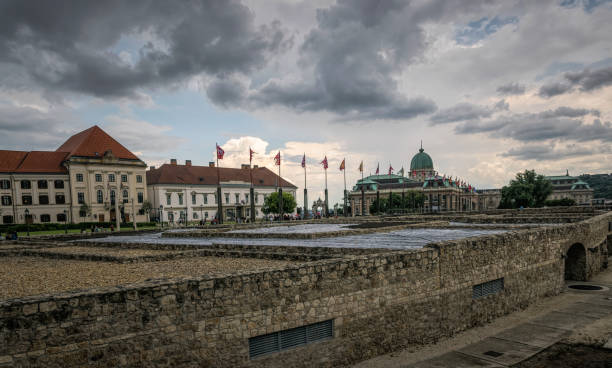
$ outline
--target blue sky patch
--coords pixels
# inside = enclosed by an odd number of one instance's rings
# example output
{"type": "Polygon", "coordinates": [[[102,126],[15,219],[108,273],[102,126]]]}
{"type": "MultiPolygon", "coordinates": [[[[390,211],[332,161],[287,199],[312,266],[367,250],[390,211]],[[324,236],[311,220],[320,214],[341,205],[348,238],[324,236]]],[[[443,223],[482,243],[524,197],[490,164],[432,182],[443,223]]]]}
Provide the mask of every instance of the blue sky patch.
{"type": "Polygon", "coordinates": [[[517,24],[519,20],[517,16],[511,16],[505,17],[495,16],[494,18],[490,19],[486,17],[468,23],[467,26],[456,32],[455,39],[458,44],[469,46],[473,45],[489,36],[490,35],[496,32],[504,26],[510,24],[517,24]]]}

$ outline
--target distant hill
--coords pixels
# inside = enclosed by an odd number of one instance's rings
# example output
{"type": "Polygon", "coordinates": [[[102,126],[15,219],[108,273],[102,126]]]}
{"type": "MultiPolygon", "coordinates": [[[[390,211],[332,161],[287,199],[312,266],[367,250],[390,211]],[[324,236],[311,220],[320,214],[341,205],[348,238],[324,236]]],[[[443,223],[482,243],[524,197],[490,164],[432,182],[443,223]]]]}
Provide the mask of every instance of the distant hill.
{"type": "Polygon", "coordinates": [[[589,185],[594,191],[594,198],[601,198],[612,199],[612,174],[585,174],[580,176],[581,179],[589,184],[589,185]]]}

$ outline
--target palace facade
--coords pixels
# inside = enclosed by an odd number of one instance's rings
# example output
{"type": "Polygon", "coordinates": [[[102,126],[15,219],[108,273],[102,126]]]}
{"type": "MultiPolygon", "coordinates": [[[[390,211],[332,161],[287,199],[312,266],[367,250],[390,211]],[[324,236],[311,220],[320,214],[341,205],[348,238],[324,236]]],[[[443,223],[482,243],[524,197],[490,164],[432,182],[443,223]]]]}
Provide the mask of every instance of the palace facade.
{"type": "Polygon", "coordinates": [[[578,204],[591,204],[594,197],[594,190],[585,182],[578,177],[570,176],[567,170],[566,174],[561,176],[548,176],[546,177],[551,183],[553,187],[553,192],[548,196],[547,200],[557,200],[566,198],[574,200],[578,204]]]}
{"type": "Polygon", "coordinates": [[[349,194],[349,199],[353,216],[370,215],[370,207],[377,198],[389,198],[390,193],[404,196],[412,190],[423,194],[425,199],[423,206],[420,210],[427,212],[440,212],[455,211],[459,212],[483,210],[497,208],[501,195],[500,191],[495,189],[480,191],[466,184],[438,175],[434,168],[433,161],[421,146],[418,153],[412,159],[408,176],[398,175],[371,175],[358,181],[349,194]],[[365,200],[365,206],[362,214],[362,195],[365,200]]]}
{"type": "Polygon", "coordinates": [[[0,150],[0,224],[19,223],[69,222],[73,223],[114,221],[118,215],[125,221],[131,221],[135,218],[137,222],[147,221],[147,215],[140,209],[147,198],[146,187],[146,164],[135,155],[96,125],[71,137],[55,151],[14,151],[0,150]]]}
{"type": "Polygon", "coordinates": [[[164,222],[172,223],[189,221],[210,220],[216,217],[217,211],[217,183],[220,183],[222,193],[221,197],[224,219],[231,220],[250,217],[250,201],[251,173],[254,190],[256,218],[260,218],[265,215],[261,211],[267,196],[276,191],[278,187],[296,197],[297,187],[279,176],[267,168],[255,166],[251,169],[249,165],[243,165],[239,168],[216,168],[214,162],[210,162],[208,166],[193,166],[190,160],[186,160],[185,165],[178,165],[176,159],[172,159],[170,164],[165,164],[158,168],[152,167],[147,172],[148,194],[154,209],[156,219],[162,218],[164,222]]]}

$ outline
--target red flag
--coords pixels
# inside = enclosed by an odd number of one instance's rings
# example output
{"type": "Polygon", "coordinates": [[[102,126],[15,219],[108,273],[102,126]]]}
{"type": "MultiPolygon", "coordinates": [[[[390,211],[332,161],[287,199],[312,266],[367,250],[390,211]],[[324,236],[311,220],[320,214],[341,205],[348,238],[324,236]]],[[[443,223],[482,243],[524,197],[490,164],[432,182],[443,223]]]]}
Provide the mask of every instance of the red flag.
{"type": "Polygon", "coordinates": [[[378,175],[379,175],[379,165],[378,163],[377,168],[375,174],[378,175]]]}
{"type": "Polygon", "coordinates": [[[252,163],[253,155],[257,153],[254,151],[249,147],[250,163],[252,163]]]}
{"type": "Polygon", "coordinates": [[[391,165],[389,167],[389,175],[391,175],[394,169],[393,169],[391,165]]]}
{"type": "Polygon", "coordinates": [[[364,167],[363,166],[363,162],[362,160],[359,167],[359,171],[362,172],[363,172],[364,167]]]}
{"type": "Polygon", "coordinates": [[[304,153],[301,164],[302,168],[305,168],[306,166],[306,160],[305,153],[304,153]]]}
{"type": "Polygon", "coordinates": [[[223,159],[224,154],[224,150],[217,144],[216,143],[217,159],[223,159]]]}
{"type": "Polygon", "coordinates": [[[324,169],[327,169],[328,167],[328,161],[325,155],[323,162],[322,160],[321,164],[323,165],[324,169]]]}
{"type": "Polygon", "coordinates": [[[341,171],[345,170],[345,160],[344,158],[339,168],[340,172],[341,171]]]}
{"type": "Polygon", "coordinates": [[[276,167],[281,165],[281,159],[280,150],[274,158],[275,162],[276,167]]]}

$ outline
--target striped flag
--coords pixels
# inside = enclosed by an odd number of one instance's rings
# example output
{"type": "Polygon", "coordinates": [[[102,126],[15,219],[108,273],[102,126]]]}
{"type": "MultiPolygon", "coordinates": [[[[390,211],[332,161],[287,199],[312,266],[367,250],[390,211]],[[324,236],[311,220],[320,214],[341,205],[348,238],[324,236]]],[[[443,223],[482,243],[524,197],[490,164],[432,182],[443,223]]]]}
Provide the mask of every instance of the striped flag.
{"type": "Polygon", "coordinates": [[[306,167],[306,160],[305,153],[304,153],[301,164],[301,167],[304,168],[306,167]]]}
{"type": "Polygon", "coordinates": [[[378,175],[379,175],[379,171],[380,173],[379,169],[379,165],[378,163],[377,168],[375,174],[378,175]]]}
{"type": "Polygon", "coordinates": [[[363,172],[364,166],[363,167],[363,162],[362,160],[359,166],[359,171],[362,172],[363,172]]]}
{"type": "Polygon", "coordinates": [[[224,150],[217,144],[216,143],[217,159],[223,159],[224,154],[224,150]]]}
{"type": "Polygon", "coordinates": [[[281,164],[281,157],[280,150],[274,158],[275,164],[276,166],[280,166],[281,164]]]}
{"type": "Polygon", "coordinates": [[[321,164],[323,165],[324,169],[327,169],[328,167],[328,161],[325,155],[323,162],[322,160],[321,164]]]}
{"type": "Polygon", "coordinates": [[[257,153],[254,151],[249,147],[250,163],[252,163],[253,155],[257,153]]]}
{"type": "Polygon", "coordinates": [[[340,165],[339,170],[341,171],[345,170],[345,160],[344,158],[340,165]]]}
{"type": "Polygon", "coordinates": [[[393,171],[394,170],[392,166],[390,165],[389,167],[388,174],[391,175],[393,171]]]}

